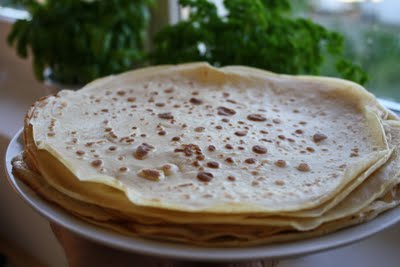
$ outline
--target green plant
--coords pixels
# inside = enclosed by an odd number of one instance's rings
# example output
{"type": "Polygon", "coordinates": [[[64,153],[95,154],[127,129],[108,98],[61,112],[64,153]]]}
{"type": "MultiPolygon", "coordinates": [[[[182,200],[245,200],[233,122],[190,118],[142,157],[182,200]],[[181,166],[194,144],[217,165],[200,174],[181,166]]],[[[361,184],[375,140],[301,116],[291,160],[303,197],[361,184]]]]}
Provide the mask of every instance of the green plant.
{"type": "Polygon", "coordinates": [[[338,33],[330,31],[310,20],[291,16],[291,8],[289,0],[225,0],[224,5],[228,12],[226,16],[218,16],[216,5],[206,0],[180,0],[180,4],[190,8],[190,15],[188,20],[164,28],[156,36],[154,40],[154,48],[150,56],[150,61],[154,64],[179,63],[193,61],[207,61],[216,66],[231,65],[248,65],[281,73],[296,74],[304,73],[309,74],[318,74],[327,54],[335,59],[335,66],[342,77],[364,84],[368,77],[363,70],[345,59],[342,54],[343,48],[343,37],[338,33]]]}
{"type": "Polygon", "coordinates": [[[48,67],[51,71],[51,78],[60,82],[70,84],[83,84],[101,76],[121,72],[141,63],[144,57],[143,44],[146,36],[149,19],[149,8],[153,0],[85,0],[48,0],[44,1],[30,0],[7,0],[25,8],[29,11],[31,18],[26,20],[18,20],[14,25],[8,37],[8,43],[16,48],[18,55],[25,58],[30,52],[33,57],[33,66],[35,74],[38,79],[44,79],[44,70],[48,67]]]}

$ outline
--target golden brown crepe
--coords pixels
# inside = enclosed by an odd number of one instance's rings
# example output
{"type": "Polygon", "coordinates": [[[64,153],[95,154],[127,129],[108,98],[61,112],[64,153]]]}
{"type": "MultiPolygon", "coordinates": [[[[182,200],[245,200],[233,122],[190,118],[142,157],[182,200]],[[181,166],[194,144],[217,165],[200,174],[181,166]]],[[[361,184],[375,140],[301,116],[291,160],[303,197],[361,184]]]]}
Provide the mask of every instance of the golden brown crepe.
{"type": "Polygon", "coordinates": [[[379,213],[397,204],[397,185],[399,181],[399,153],[398,149],[400,124],[395,116],[379,104],[375,98],[359,85],[339,79],[304,76],[280,75],[247,67],[233,66],[218,69],[202,63],[173,66],[161,66],[138,70],[94,81],[77,92],[65,90],[36,102],[26,116],[24,132],[25,156],[14,161],[15,174],[42,196],[83,219],[124,233],[201,245],[222,246],[248,245],[304,238],[322,234],[373,218],[379,213]]]}

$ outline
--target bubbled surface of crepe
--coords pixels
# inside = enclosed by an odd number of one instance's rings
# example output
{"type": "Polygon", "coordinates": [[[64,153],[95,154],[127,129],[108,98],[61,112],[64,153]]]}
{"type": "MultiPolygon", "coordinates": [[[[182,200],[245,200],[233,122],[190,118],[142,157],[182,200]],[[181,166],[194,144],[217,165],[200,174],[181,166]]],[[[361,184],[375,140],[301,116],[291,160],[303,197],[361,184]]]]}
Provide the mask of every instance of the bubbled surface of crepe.
{"type": "Polygon", "coordinates": [[[350,89],[338,84],[334,79],[324,81],[302,77],[297,78],[281,75],[261,75],[240,69],[230,68],[218,70],[203,64],[196,64],[191,67],[167,67],[158,71],[156,75],[150,71],[128,73],[97,81],[78,91],[62,91],[56,96],[49,97],[35,107],[28,123],[32,125],[34,141],[37,148],[46,150],[70,169],[79,180],[102,183],[123,191],[133,204],[168,208],[177,210],[231,212],[252,211],[289,211],[314,207],[333,197],[360,174],[390,152],[379,119],[385,113],[378,107],[370,104],[371,96],[363,90],[356,87],[350,89]]]}

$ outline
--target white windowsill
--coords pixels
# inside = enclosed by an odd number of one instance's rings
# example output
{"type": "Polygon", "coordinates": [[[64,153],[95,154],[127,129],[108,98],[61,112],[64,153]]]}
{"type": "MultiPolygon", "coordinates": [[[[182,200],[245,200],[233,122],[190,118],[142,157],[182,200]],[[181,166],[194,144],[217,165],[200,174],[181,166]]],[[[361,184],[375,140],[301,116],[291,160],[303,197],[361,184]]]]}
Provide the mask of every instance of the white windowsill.
{"type": "Polygon", "coordinates": [[[11,23],[19,19],[28,19],[30,16],[28,12],[27,11],[18,9],[0,6],[0,20],[6,21],[11,23]]]}

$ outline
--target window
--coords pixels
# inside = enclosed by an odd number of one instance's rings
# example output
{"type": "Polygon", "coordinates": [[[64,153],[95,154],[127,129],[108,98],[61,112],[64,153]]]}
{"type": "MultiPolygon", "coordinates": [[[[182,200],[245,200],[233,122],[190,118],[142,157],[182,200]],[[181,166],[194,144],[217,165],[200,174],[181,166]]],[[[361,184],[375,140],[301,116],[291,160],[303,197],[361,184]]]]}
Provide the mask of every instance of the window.
{"type": "MultiPolygon", "coordinates": [[[[336,30],[345,36],[345,53],[346,57],[360,65],[369,74],[369,80],[365,87],[379,97],[387,99],[400,101],[400,17],[398,12],[400,11],[400,1],[396,0],[298,0],[290,2],[295,15],[309,18],[316,22],[321,24],[332,30],[336,30]]],[[[321,75],[337,76],[328,59],[322,71],[321,75]]],[[[210,0],[216,4],[221,14],[225,12],[223,5],[223,0],[210,0]]],[[[188,16],[188,10],[183,8],[180,15],[183,19],[188,16]]]]}
{"type": "MultiPolygon", "coordinates": [[[[348,58],[358,63],[366,70],[369,75],[369,81],[365,87],[379,97],[400,101],[400,17],[398,12],[400,11],[400,1],[394,0],[371,0],[367,1],[343,0],[309,0],[307,1],[302,1],[301,12],[306,16],[311,18],[319,23],[344,34],[346,38],[345,53],[348,58]]],[[[324,74],[332,74],[331,70],[324,68],[324,74]]]]}

